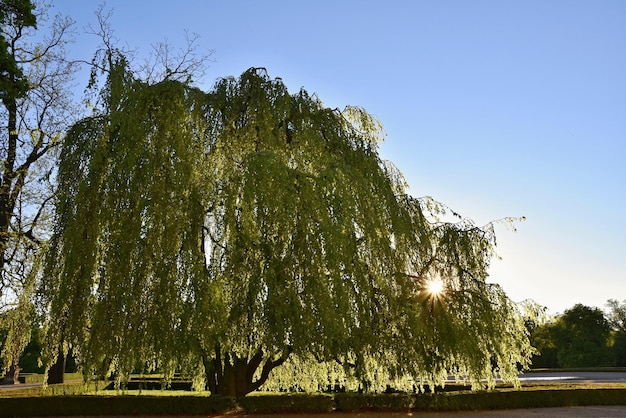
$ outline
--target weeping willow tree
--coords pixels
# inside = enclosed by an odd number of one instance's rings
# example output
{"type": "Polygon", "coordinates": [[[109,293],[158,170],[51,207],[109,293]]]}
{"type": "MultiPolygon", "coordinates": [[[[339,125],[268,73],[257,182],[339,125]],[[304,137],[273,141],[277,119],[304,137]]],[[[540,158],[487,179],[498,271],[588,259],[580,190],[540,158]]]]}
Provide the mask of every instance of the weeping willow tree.
{"type": "Polygon", "coordinates": [[[396,379],[409,377],[422,384],[441,384],[448,374],[491,383],[496,376],[515,381],[519,365],[526,366],[532,351],[518,310],[497,285],[485,283],[495,244],[493,223],[481,228],[462,218],[453,223],[437,220],[444,207],[430,199],[417,199],[407,194],[401,174],[377,154],[377,143],[384,137],[380,123],[361,108],[329,109],[304,90],[291,95],[280,79],[270,79],[264,70],[250,69],[238,78],[221,78],[208,94],[172,80],[151,85],[136,78],[120,58],[111,69],[104,92],[104,109],[74,125],[65,139],[60,161],[56,226],[47,263],[48,343],[51,358],[69,347],[80,357],[86,376],[115,374],[121,380],[133,370],[188,373],[200,378],[211,393],[241,396],[262,386],[276,369],[294,377],[294,365],[332,364],[370,389],[376,375],[396,379]],[[438,279],[444,284],[441,292],[429,291],[429,284],[438,279]]]}

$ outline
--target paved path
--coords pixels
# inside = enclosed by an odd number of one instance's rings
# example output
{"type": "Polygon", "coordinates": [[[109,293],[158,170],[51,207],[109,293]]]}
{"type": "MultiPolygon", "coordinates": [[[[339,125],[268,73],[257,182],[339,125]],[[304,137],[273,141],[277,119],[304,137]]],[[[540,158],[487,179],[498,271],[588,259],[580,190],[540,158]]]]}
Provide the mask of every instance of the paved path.
{"type": "MultiPolygon", "coordinates": [[[[621,417],[626,417],[626,406],[592,406],[588,407],[569,407],[547,408],[517,409],[512,410],[474,411],[432,412],[425,412],[395,413],[391,412],[383,413],[370,412],[354,413],[305,414],[279,414],[275,415],[267,414],[241,415],[241,417],[258,418],[406,418],[453,418],[476,417],[500,417],[504,418],[513,417],[529,417],[533,418],[542,417],[561,417],[565,418],[574,417],[604,418],[621,417]]],[[[219,418],[234,418],[233,415],[224,415],[219,418]]]]}
{"type": "MultiPolygon", "coordinates": [[[[621,418],[626,417],[626,406],[588,406],[586,407],[568,407],[523,409],[483,411],[428,412],[394,413],[379,413],[373,412],[351,413],[305,414],[254,414],[250,415],[240,414],[214,415],[210,418],[454,418],[479,417],[506,418],[510,417],[519,418],[523,417],[538,418],[546,417],[553,418],[559,417],[566,418],[584,417],[589,418],[621,418]]],[[[142,416],[134,418],[185,418],[179,415],[177,416],[142,416]]],[[[108,417],[80,417],[83,418],[130,418],[125,416],[110,416],[108,417]]],[[[51,418],[62,418],[60,417],[47,417],[51,418]]]]}
{"type": "Polygon", "coordinates": [[[611,372],[607,371],[593,372],[583,372],[551,371],[544,371],[542,372],[529,372],[519,376],[521,382],[545,381],[561,381],[584,382],[602,383],[607,382],[623,383],[626,382],[626,372],[611,372]]]}

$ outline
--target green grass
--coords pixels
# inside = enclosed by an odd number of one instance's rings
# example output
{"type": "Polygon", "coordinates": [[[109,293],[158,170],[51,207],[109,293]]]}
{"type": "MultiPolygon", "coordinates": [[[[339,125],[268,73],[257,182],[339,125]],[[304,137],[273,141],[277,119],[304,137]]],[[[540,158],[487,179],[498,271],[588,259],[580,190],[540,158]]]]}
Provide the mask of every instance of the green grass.
{"type": "MultiPolygon", "coordinates": [[[[42,383],[44,379],[44,374],[30,373],[20,373],[20,380],[23,380],[23,383],[42,383]]],[[[81,373],[65,373],[64,377],[65,381],[76,380],[82,381],[83,378],[81,373]]]]}
{"type": "Polygon", "coordinates": [[[19,385],[15,388],[0,390],[0,399],[5,398],[16,398],[50,396],[64,396],[89,393],[95,393],[100,389],[104,387],[109,382],[91,382],[87,384],[77,381],[61,384],[49,385],[45,387],[41,386],[37,386],[19,387],[19,385]]]}

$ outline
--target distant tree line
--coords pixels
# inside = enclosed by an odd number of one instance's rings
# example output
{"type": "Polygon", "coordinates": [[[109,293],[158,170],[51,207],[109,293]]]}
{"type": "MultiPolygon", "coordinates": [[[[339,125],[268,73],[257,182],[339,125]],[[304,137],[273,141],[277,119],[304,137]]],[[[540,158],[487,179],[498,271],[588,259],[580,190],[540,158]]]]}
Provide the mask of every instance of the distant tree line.
{"type": "Polygon", "coordinates": [[[621,302],[612,299],[607,302],[608,310],[577,304],[561,314],[541,324],[534,321],[528,321],[527,325],[530,333],[531,343],[539,351],[532,359],[532,368],[561,368],[626,366],[626,300],[621,302]]]}

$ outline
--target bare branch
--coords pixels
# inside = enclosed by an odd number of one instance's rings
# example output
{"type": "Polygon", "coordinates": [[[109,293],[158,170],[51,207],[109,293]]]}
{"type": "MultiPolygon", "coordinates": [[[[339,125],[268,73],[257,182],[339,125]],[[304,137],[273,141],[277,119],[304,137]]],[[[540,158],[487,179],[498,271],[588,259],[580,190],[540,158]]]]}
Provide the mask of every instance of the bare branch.
{"type": "Polygon", "coordinates": [[[185,31],[185,47],[175,50],[166,38],[161,42],[152,45],[153,50],[149,57],[137,71],[143,74],[146,81],[153,83],[169,80],[188,82],[203,77],[207,67],[207,63],[213,61],[211,57],[215,51],[211,50],[202,55],[197,52],[200,37],[198,34],[185,31]]]}

